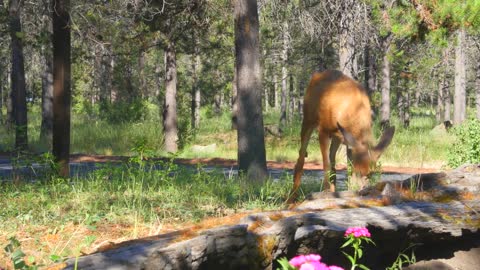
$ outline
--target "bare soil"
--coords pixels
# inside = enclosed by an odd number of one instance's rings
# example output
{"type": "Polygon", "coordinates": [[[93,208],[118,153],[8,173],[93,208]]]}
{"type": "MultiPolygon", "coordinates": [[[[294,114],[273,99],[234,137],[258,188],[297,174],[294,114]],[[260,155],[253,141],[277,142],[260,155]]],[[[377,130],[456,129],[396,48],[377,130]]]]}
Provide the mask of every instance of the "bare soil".
{"type": "MultiPolygon", "coordinates": [[[[219,158],[202,158],[188,159],[178,158],[173,161],[178,164],[193,165],[201,164],[207,166],[230,167],[238,166],[236,160],[219,158]]],[[[72,154],[70,160],[72,162],[119,162],[128,160],[129,156],[111,156],[99,155],[77,154],[72,154]]],[[[382,171],[390,173],[403,173],[407,174],[430,173],[441,171],[441,169],[435,168],[422,168],[404,167],[382,166],[382,171]]],[[[267,167],[274,169],[293,169],[295,165],[295,162],[285,161],[281,162],[271,161],[267,161],[267,167]]],[[[305,162],[304,170],[323,170],[323,166],[321,163],[311,162],[305,162]]],[[[337,170],[342,170],[346,169],[346,165],[337,165],[337,170]]],[[[166,158],[154,158],[154,160],[169,160],[166,158]]]]}

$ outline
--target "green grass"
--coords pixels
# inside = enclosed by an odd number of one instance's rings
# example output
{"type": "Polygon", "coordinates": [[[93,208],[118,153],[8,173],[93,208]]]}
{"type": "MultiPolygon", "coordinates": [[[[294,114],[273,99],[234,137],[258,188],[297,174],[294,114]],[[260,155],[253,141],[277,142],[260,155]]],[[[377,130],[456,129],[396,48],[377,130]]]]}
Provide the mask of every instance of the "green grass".
{"type": "MultiPolygon", "coordinates": [[[[47,265],[53,263],[49,258],[64,258],[78,255],[79,247],[84,247],[84,252],[93,252],[93,246],[104,240],[131,239],[158,233],[165,230],[159,228],[181,228],[182,224],[192,224],[209,217],[222,217],[251,210],[261,211],[282,209],[291,187],[290,182],[285,179],[276,182],[268,181],[261,185],[255,185],[242,178],[225,178],[222,172],[205,172],[200,166],[196,172],[180,167],[170,162],[161,163],[162,170],[153,169],[154,163],[130,161],[119,166],[107,165],[85,178],[75,178],[68,180],[53,178],[33,183],[24,183],[4,182],[0,184],[0,232],[0,245],[6,246],[11,237],[19,239],[26,254],[32,254],[38,264],[47,265]],[[88,236],[89,246],[81,246],[88,236]]],[[[0,254],[0,265],[7,265],[8,259],[0,254]]],[[[303,187],[306,194],[315,188],[312,184],[303,187]]]]}
{"type": "MultiPolygon", "coordinates": [[[[112,123],[83,115],[73,114],[71,136],[71,153],[79,153],[113,155],[134,155],[133,149],[137,144],[142,143],[143,147],[150,150],[151,155],[162,156],[166,155],[162,148],[162,129],[157,107],[149,106],[146,120],[135,123],[112,123]]],[[[448,148],[454,140],[451,134],[431,132],[435,125],[434,115],[427,110],[416,110],[412,117],[410,128],[403,128],[394,116],[392,122],[397,128],[392,144],[381,157],[382,164],[386,165],[416,167],[427,167],[440,168],[446,166],[448,148]]],[[[237,144],[236,131],[231,129],[230,112],[224,112],[217,116],[209,108],[201,110],[201,124],[198,130],[193,131],[188,128],[183,128],[186,135],[182,136],[181,144],[183,148],[175,155],[184,158],[211,158],[216,157],[232,159],[237,159],[237,144]],[[196,146],[214,145],[214,147],[203,150],[194,150],[196,146]]],[[[300,144],[300,131],[301,119],[297,117],[284,129],[284,135],[281,139],[266,133],[266,151],[268,160],[277,161],[296,161],[300,144]]],[[[40,126],[40,114],[37,108],[32,108],[29,117],[29,135],[31,148],[36,151],[45,151],[45,146],[41,146],[38,141],[40,126]]],[[[321,162],[321,158],[317,135],[315,131],[309,145],[307,161],[321,162]]],[[[0,131],[0,151],[11,150],[14,142],[13,134],[2,127],[0,131]]],[[[274,125],[278,123],[279,113],[271,110],[264,115],[264,125],[274,125]]],[[[346,163],[345,151],[341,148],[337,156],[337,163],[346,163]]],[[[376,139],[380,136],[379,127],[375,124],[374,131],[376,139]]]]}
{"type": "MultiPolygon", "coordinates": [[[[219,172],[207,174],[201,170],[197,173],[180,168],[169,162],[162,164],[165,170],[152,170],[152,163],[132,161],[119,167],[108,165],[85,178],[75,178],[68,180],[56,179],[52,173],[34,183],[22,183],[4,182],[0,184],[0,232],[0,246],[6,246],[12,236],[19,240],[25,253],[35,256],[37,264],[47,265],[58,259],[79,255],[79,251],[92,252],[94,246],[104,241],[132,239],[178,228],[211,217],[222,217],[254,209],[260,211],[282,209],[291,187],[291,179],[285,176],[280,182],[267,181],[264,185],[254,185],[241,178],[226,178],[219,172]]],[[[138,159],[139,155],[167,156],[162,149],[162,129],[157,110],[153,110],[145,120],[137,123],[111,123],[82,115],[73,114],[71,150],[78,153],[134,156],[138,159]]],[[[440,168],[446,164],[448,147],[453,141],[453,135],[432,131],[435,125],[434,116],[423,116],[413,115],[410,128],[403,128],[394,117],[393,123],[397,128],[392,144],[381,158],[382,165],[440,168]]],[[[187,128],[182,142],[183,148],[176,156],[185,158],[212,157],[236,159],[237,153],[236,132],[231,129],[230,114],[226,112],[217,117],[206,108],[202,113],[201,127],[195,133],[187,128]],[[215,150],[193,151],[195,145],[208,145],[215,144],[215,150]]],[[[295,161],[298,155],[300,127],[301,121],[297,118],[287,126],[282,138],[266,134],[266,145],[267,159],[277,161],[295,161]]],[[[38,143],[40,121],[38,109],[31,108],[29,123],[30,148],[40,153],[46,149],[38,143]]],[[[12,150],[13,135],[2,127],[0,131],[0,151],[12,150]]],[[[317,135],[315,132],[310,141],[308,161],[321,161],[317,135]]],[[[278,112],[270,112],[265,115],[264,125],[273,125],[278,123],[278,112]]],[[[302,183],[302,195],[319,189],[318,184],[302,183]]],[[[338,163],[347,163],[343,149],[338,155],[338,163]]],[[[0,265],[6,265],[9,261],[7,257],[0,255],[0,265]]],[[[39,158],[21,159],[21,164],[27,164],[39,158]]],[[[374,128],[375,137],[379,138],[379,128],[376,124],[374,128]]]]}

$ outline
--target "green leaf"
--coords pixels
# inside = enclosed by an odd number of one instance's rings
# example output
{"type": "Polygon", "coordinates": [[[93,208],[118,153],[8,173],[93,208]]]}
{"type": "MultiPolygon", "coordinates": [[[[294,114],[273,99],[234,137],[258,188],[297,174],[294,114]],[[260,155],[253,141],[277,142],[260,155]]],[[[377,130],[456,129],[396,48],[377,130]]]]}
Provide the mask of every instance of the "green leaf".
{"type": "Polygon", "coordinates": [[[351,238],[344,243],[340,248],[343,248],[351,244],[354,240],[355,239],[351,237],[351,238]]]}
{"type": "Polygon", "coordinates": [[[362,259],[363,253],[362,249],[357,249],[358,256],[359,260],[361,257],[362,259]]]}
{"type": "Polygon", "coordinates": [[[345,252],[342,251],[342,252],[347,258],[350,262],[351,262],[352,266],[356,263],[355,262],[354,258],[345,252]]]}
{"type": "Polygon", "coordinates": [[[277,260],[277,261],[281,267],[281,268],[276,269],[278,270],[295,270],[295,266],[294,268],[289,262],[287,258],[284,257],[277,260]]]}
{"type": "Polygon", "coordinates": [[[369,268],[364,265],[360,264],[357,265],[357,266],[362,269],[367,270],[371,270],[369,268]]]}
{"type": "Polygon", "coordinates": [[[54,262],[58,262],[62,260],[62,257],[58,255],[54,254],[53,254],[49,256],[50,260],[54,262]]]}

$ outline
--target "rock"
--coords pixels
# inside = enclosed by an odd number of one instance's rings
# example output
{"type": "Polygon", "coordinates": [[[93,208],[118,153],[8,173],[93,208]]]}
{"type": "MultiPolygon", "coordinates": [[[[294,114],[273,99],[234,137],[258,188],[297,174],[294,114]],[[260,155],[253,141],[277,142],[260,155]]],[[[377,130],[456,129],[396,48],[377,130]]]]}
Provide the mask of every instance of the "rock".
{"type": "MultiPolygon", "coordinates": [[[[343,235],[346,228],[354,226],[368,227],[377,247],[365,245],[363,262],[372,269],[384,269],[392,264],[399,253],[411,244],[423,244],[414,252],[419,262],[407,269],[478,269],[468,267],[480,265],[480,223],[480,200],[478,191],[480,170],[478,166],[472,164],[447,173],[417,175],[402,181],[386,181],[366,190],[362,197],[350,192],[315,194],[292,210],[258,213],[243,218],[237,225],[220,227],[193,233],[191,239],[181,239],[182,233],[170,234],[140,241],[134,241],[118,248],[89,255],[78,258],[78,269],[258,269],[277,269],[276,260],[283,257],[291,258],[297,254],[316,253],[321,255],[323,261],[348,268],[349,264],[339,248],[345,241],[343,235]],[[449,196],[450,200],[444,203],[421,201],[404,201],[401,192],[414,188],[436,196],[449,196]],[[475,196],[464,199],[466,190],[471,190],[475,196]],[[387,206],[382,206],[382,198],[390,201],[387,206]]],[[[66,261],[67,269],[73,269],[76,259],[66,261]]]]}

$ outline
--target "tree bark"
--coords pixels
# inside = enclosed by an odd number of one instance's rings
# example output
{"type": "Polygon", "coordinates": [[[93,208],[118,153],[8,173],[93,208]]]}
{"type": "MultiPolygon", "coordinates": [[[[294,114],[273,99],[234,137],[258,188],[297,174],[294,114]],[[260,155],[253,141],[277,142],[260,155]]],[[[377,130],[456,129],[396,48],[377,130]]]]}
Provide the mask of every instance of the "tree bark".
{"type": "Polygon", "coordinates": [[[409,86],[411,84],[407,81],[405,90],[404,95],[404,115],[403,124],[405,128],[408,128],[410,124],[410,108],[411,102],[409,86]]]}
{"type": "Polygon", "coordinates": [[[436,77],[438,78],[439,85],[438,86],[437,104],[437,108],[436,117],[437,123],[443,123],[444,120],[445,122],[445,90],[446,80],[445,74],[443,74],[439,71],[436,77]]]}
{"type": "Polygon", "coordinates": [[[59,173],[61,177],[69,177],[70,130],[71,116],[70,117],[71,101],[71,47],[70,24],[70,18],[69,14],[70,6],[70,0],[52,0],[53,34],[53,85],[54,89],[53,104],[53,145],[52,149],[54,157],[59,165],[59,173]]]}
{"type": "Polygon", "coordinates": [[[381,125],[386,126],[390,125],[390,62],[389,58],[391,41],[389,36],[384,41],[384,45],[382,69],[381,93],[381,97],[382,103],[381,101],[380,115],[381,125]]]}
{"type": "Polygon", "coordinates": [[[201,62],[198,44],[194,36],[194,54],[192,58],[192,81],[193,79],[192,87],[192,91],[191,114],[191,123],[192,129],[198,128],[200,123],[200,112],[201,94],[198,77],[200,72],[201,62]]]}
{"type": "Polygon", "coordinates": [[[141,51],[139,55],[138,62],[138,66],[139,86],[139,93],[141,98],[144,99],[148,99],[149,95],[147,86],[147,82],[145,78],[145,71],[146,53],[145,51],[141,51]]]}
{"type": "Polygon", "coordinates": [[[287,93],[288,89],[287,87],[288,71],[287,67],[288,63],[288,50],[289,46],[288,27],[288,22],[285,21],[283,25],[283,39],[282,62],[282,74],[281,87],[282,87],[280,108],[281,110],[280,115],[279,128],[281,133],[286,126],[287,118],[287,93]]]}
{"type": "MultiPolygon", "coordinates": [[[[9,131],[10,130],[13,128],[15,122],[13,110],[12,92],[11,81],[11,76],[7,76],[7,85],[10,85],[10,90],[7,92],[6,97],[7,116],[6,117],[6,127],[9,131]]],[[[11,67],[10,65],[10,70],[6,71],[9,73],[7,74],[11,74],[11,67]]]]}
{"type": "Polygon", "coordinates": [[[232,129],[237,131],[238,127],[237,123],[238,121],[238,92],[237,81],[238,83],[237,74],[237,68],[236,59],[234,62],[234,72],[232,86],[232,98],[231,102],[232,110],[232,129]]]}
{"type": "Polygon", "coordinates": [[[455,84],[454,107],[454,115],[453,124],[457,125],[462,123],[466,117],[466,72],[465,63],[466,65],[465,56],[465,29],[460,29],[457,33],[457,43],[455,49],[455,84]]]}
{"type": "Polygon", "coordinates": [[[273,68],[273,83],[274,99],[274,107],[277,112],[280,108],[280,102],[278,87],[278,76],[276,72],[275,68],[273,68]]]}
{"type": "Polygon", "coordinates": [[[354,79],[358,79],[358,69],[357,60],[355,56],[355,42],[354,37],[352,32],[354,28],[353,21],[353,12],[355,12],[352,7],[354,5],[354,1],[352,1],[344,4],[348,5],[345,11],[342,15],[340,26],[339,41],[339,69],[346,75],[354,79]]]}
{"type": "Polygon", "coordinates": [[[451,121],[451,102],[450,83],[448,79],[447,79],[448,77],[445,78],[444,89],[444,98],[445,110],[444,121],[451,121]]]}
{"type": "Polygon", "coordinates": [[[365,46],[364,55],[364,65],[365,69],[364,76],[364,86],[367,91],[370,100],[372,99],[373,93],[375,90],[375,81],[376,77],[375,70],[375,59],[372,54],[370,45],[366,45],[368,46],[365,46]]]}
{"type": "Polygon", "coordinates": [[[42,117],[40,137],[40,142],[50,148],[52,144],[53,124],[53,68],[51,48],[50,46],[45,46],[43,50],[44,60],[44,72],[42,78],[42,117]]]}
{"type": "Polygon", "coordinates": [[[20,16],[22,5],[20,0],[9,0],[9,18],[11,42],[12,57],[11,80],[11,88],[12,86],[11,96],[15,128],[15,148],[18,150],[26,150],[28,146],[27,114],[26,95],[25,70],[24,66],[23,43],[24,34],[21,27],[21,16],[20,16]]]}
{"type": "Polygon", "coordinates": [[[175,45],[173,41],[170,41],[167,46],[165,52],[165,66],[166,80],[165,78],[166,88],[163,113],[163,125],[165,144],[165,151],[175,153],[178,149],[178,137],[177,114],[177,105],[176,101],[177,87],[177,75],[176,58],[175,45]]]}
{"type": "Polygon", "coordinates": [[[289,104],[288,117],[288,121],[291,123],[293,121],[295,112],[296,96],[296,92],[295,91],[293,75],[290,72],[289,85],[289,104]]]}
{"type": "Polygon", "coordinates": [[[259,42],[259,24],[257,6],[257,0],[237,0],[234,7],[235,29],[235,47],[237,68],[238,106],[238,127],[237,131],[238,149],[238,161],[239,171],[247,176],[249,180],[259,183],[263,182],[267,176],[265,145],[262,106],[262,85],[260,61],[259,42]]]}

